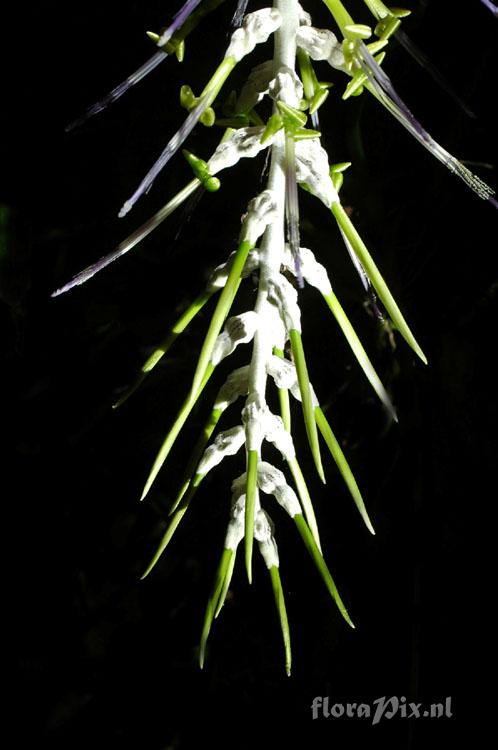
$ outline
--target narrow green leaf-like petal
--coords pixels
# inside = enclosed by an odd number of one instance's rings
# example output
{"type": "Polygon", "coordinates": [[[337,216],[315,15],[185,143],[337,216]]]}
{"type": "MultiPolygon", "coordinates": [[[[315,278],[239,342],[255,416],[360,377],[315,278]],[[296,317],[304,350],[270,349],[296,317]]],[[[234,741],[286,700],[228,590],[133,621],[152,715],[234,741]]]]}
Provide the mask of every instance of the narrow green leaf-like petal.
{"type": "Polygon", "coordinates": [[[142,580],[149,575],[170,542],[189,506],[190,502],[196,491],[196,487],[191,486],[190,491],[184,498],[183,501],[172,516],[165,532],[150,563],[141,577],[142,580]]]}
{"type": "Polygon", "coordinates": [[[146,360],[134,382],[125,392],[113,406],[114,409],[120,407],[138,388],[147,376],[159,362],[163,356],[167,353],[177,338],[188,326],[192,320],[204,306],[214,293],[209,290],[205,290],[196,298],[182,314],[176,322],[171,328],[168,334],[161,343],[146,360]]]}
{"type": "Polygon", "coordinates": [[[322,295],[337,321],[357,360],[373,388],[393,419],[398,422],[396,412],[389,396],[375,370],[358,337],[355,331],[334,292],[322,295]]]}
{"type": "Polygon", "coordinates": [[[191,392],[179,411],[174,423],[163,443],[157,455],[142,493],[141,500],[145,498],[175,442],[178,435],[186,421],[214,370],[214,366],[209,364],[202,381],[194,396],[191,392]]]}
{"type": "Polygon", "coordinates": [[[169,511],[169,516],[175,511],[182,499],[189,486],[196,468],[202,456],[208,442],[222,414],[222,409],[213,409],[207,422],[195,445],[184,473],[180,489],[169,511]]]}
{"type": "Polygon", "coordinates": [[[325,478],[322,465],[317,431],[313,411],[313,405],[310,384],[302,342],[301,333],[292,328],[289,333],[293,356],[297,374],[307,435],[309,443],[317,471],[323,483],[325,483],[325,478]]]}
{"type": "Polygon", "coordinates": [[[287,615],[284,596],[278,567],[274,566],[269,569],[276,606],[279,616],[285,652],[285,667],[287,676],[290,676],[291,670],[291,652],[290,635],[287,615]]]}
{"type": "Polygon", "coordinates": [[[353,628],[355,627],[351,620],[338,592],[337,588],[335,584],[328,568],[316,544],[312,534],[303,516],[299,514],[294,517],[294,521],[304,543],[316,566],[327,588],[343,617],[349,625],[353,628]]]}
{"type": "Polygon", "coordinates": [[[340,203],[334,202],[330,208],[340,228],[344,233],[377,292],[393,322],[407,342],[424,363],[427,364],[427,360],[423,352],[409,328],[400,310],[390,292],[384,280],[363,241],[359,235],[346,212],[340,203]]]}
{"type": "Polygon", "coordinates": [[[214,617],[217,618],[225,602],[227,593],[232,579],[236,558],[236,550],[233,550],[233,553],[230,558],[227,569],[222,588],[220,593],[219,598],[214,617]]]}
{"type": "MultiPolygon", "coordinates": [[[[291,433],[291,424],[290,401],[288,389],[282,388],[278,388],[278,392],[280,408],[280,412],[284,427],[287,432],[291,433]]],[[[273,350],[273,354],[284,360],[284,352],[280,349],[274,346],[273,350]]]]}
{"type": "Polygon", "coordinates": [[[303,508],[306,519],[318,547],[321,551],[321,546],[318,528],[311,499],[302,471],[296,458],[286,460],[293,477],[301,504],[303,508]]]}
{"type": "Polygon", "coordinates": [[[354,24],[353,20],[340,0],[323,0],[329,10],[344,36],[346,36],[345,31],[345,27],[350,24],[354,24]]]}
{"type": "Polygon", "coordinates": [[[361,515],[369,531],[373,534],[375,533],[367,512],[359,489],[353,474],[341,448],[321,408],[316,406],[315,413],[316,423],[328,447],[361,515]]]}
{"type": "Polygon", "coordinates": [[[210,360],[216,340],[227,317],[239,286],[242,272],[249,252],[252,248],[251,243],[244,241],[239,246],[232,261],[226,283],[222,291],[212,318],[202,347],[193,381],[192,391],[196,392],[201,383],[210,360]]]}
{"type": "Polygon", "coordinates": [[[259,459],[258,452],[250,449],[247,453],[246,494],[245,507],[245,561],[248,579],[250,584],[252,581],[252,558],[254,531],[254,524],[255,510],[257,491],[257,472],[259,459]]]}
{"type": "Polygon", "coordinates": [[[233,550],[225,548],[223,551],[220,563],[217,570],[213,589],[207,605],[201,637],[199,657],[199,661],[201,669],[203,668],[205,659],[205,653],[207,641],[213,620],[219,603],[220,597],[224,587],[224,582],[230,566],[231,559],[234,554],[233,550]]]}

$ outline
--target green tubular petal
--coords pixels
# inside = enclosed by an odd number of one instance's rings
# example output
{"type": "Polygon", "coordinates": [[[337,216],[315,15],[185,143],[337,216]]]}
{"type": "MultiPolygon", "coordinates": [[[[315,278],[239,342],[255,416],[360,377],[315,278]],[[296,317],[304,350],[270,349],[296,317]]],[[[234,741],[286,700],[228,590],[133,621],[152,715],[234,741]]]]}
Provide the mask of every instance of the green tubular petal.
{"type": "Polygon", "coordinates": [[[359,489],[353,474],[341,448],[321,408],[316,406],[315,411],[315,417],[317,425],[349,490],[358,509],[369,531],[373,534],[375,533],[367,512],[359,489]]]}
{"type": "Polygon", "coordinates": [[[332,312],[356,358],[377,395],[387,409],[393,419],[398,422],[396,412],[389,396],[375,370],[358,337],[355,331],[334,292],[323,295],[324,299],[332,312]]]}
{"type": "Polygon", "coordinates": [[[275,602],[279,616],[285,652],[285,667],[287,676],[290,676],[291,670],[291,652],[290,635],[287,615],[283,590],[279,573],[279,570],[275,565],[269,569],[275,602]]]}
{"type": "Polygon", "coordinates": [[[346,36],[345,29],[346,25],[354,24],[353,20],[340,0],[323,0],[323,1],[331,13],[334,19],[341,30],[344,36],[346,36]]]}
{"type": "Polygon", "coordinates": [[[223,551],[220,563],[217,570],[213,590],[208,602],[204,619],[200,643],[199,660],[201,669],[203,668],[205,659],[205,653],[207,641],[211,627],[224,587],[224,583],[230,566],[231,558],[234,554],[233,550],[226,548],[223,551]]]}
{"type": "Polygon", "coordinates": [[[221,409],[213,409],[207,422],[195,445],[187,465],[182,481],[180,489],[169,511],[170,516],[175,511],[181,501],[191,482],[195,480],[194,472],[202,456],[206,446],[223,412],[221,409]]]}
{"type": "Polygon", "coordinates": [[[183,501],[173,515],[152,559],[145,571],[141,576],[141,580],[145,579],[155,566],[171,540],[185,514],[194,495],[196,490],[196,487],[191,486],[190,491],[184,498],[183,501]]]}
{"type": "Polygon", "coordinates": [[[191,321],[200,311],[209,300],[214,292],[205,290],[196,298],[182,314],[170,330],[168,334],[161,343],[148,358],[142,367],[140,372],[134,382],[125,392],[113,406],[113,409],[120,407],[138,388],[147,376],[159,362],[163,356],[167,353],[179,335],[185,331],[191,321]]]}
{"type": "Polygon", "coordinates": [[[315,113],[322,105],[328,97],[330,92],[327,88],[318,88],[317,92],[313,98],[310,103],[309,112],[310,115],[315,113]]]}
{"type": "Polygon", "coordinates": [[[352,80],[348,84],[341,98],[345,101],[351,96],[355,94],[368,80],[368,76],[360,70],[356,70],[354,74],[352,80]]]}
{"type": "MultiPolygon", "coordinates": [[[[282,388],[278,388],[278,392],[281,416],[285,430],[290,433],[291,431],[291,424],[290,401],[288,389],[282,388]]],[[[273,354],[284,360],[284,352],[280,349],[274,346],[273,350],[273,354]]]]}
{"type": "Polygon", "coordinates": [[[259,459],[258,452],[250,449],[247,453],[247,470],[246,489],[245,512],[245,562],[249,584],[252,582],[252,558],[254,531],[254,523],[257,488],[257,472],[259,459]]]}
{"type": "Polygon", "coordinates": [[[335,602],[341,614],[348,624],[353,628],[355,627],[351,620],[339,594],[329,570],[316,544],[312,534],[305,521],[304,517],[299,514],[294,517],[295,523],[301,537],[319,572],[328,590],[335,602]]]}
{"type": "Polygon", "coordinates": [[[305,98],[310,102],[314,98],[317,85],[317,80],[308,54],[304,50],[299,48],[297,51],[297,56],[305,98]]]}
{"type": "Polygon", "coordinates": [[[182,428],[206,385],[214,370],[214,366],[210,363],[197,391],[193,396],[191,392],[179,411],[174,423],[162,444],[154,462],[151,470],[146,482],[142,493],[141,500],[145,498],[149,491],[162,466],[173,446],[182,428]]]}
{"type": "Polygon", "coordinates": [[[214,617],[217,618],[225,602],[227,593],[232,579],[236,558],[236,550],[233,550],[233,553],[230,558],[226,572],[222,588],[220,592],[219,598],[214,617]]]}
{"type": "Polygon", "coordinates": [[[301,504],[308,524],[318,547],[321,551],[321,545],[318,528],[310,495],[300,466],[296,458],[286,460],[293,477],[301,504]]]}
{"type": "Polygon", "coordinates": [[[239,285],[242,272],[249,252],[253,246],[247,241],[243,241],[239,246],[233,259],[225,286],[222,290],[202,347],[193,381],[192,390],[195,393],[200,386],[211,357],[216,340],[227,317],[236,294],[239,285]]]}
{"type": "Polygon", "coordinates": [[[334,202],[330,208],[340,228],[344,233],[378,294],[393,322],[409,345],[426,365],[427,359],[410,330],[405,320],[376,265],[346,212],[340,203],[334,202]]]}
{"type": "Polygon", "coordinates": [[[313,411],[313,406],[310,385],[302,341],[301,334],[293,328],[289,333],[293,356],[297,374],[307,435],[309,443],[317,471],[323,483],[325,483],[325,478],[321,460],[319,443],[313,411]]]}

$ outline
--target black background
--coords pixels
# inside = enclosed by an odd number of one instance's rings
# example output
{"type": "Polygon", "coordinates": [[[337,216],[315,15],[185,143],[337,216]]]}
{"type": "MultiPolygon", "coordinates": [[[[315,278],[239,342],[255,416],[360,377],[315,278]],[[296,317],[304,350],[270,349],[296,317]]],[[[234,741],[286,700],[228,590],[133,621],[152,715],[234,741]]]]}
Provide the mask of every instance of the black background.
{"type": "MultiPolygon", "coordinates": [[[[160,29],[179,3],[89,3],[24,7],[5,23],[3,48],[1,309],[4,389],[4,537],[9,554],[4,573],[14,593],[6,618],[15,628],[4,649],[15,654],[18,716],[12,747],[26,748],[32,740],[51,748],[194,748],[201,743],[240,748],[281,744],[328,748],[340,741],[389,748],[430,748],[475,730],[484,718],[494,592],[491,515],[495,503],[496,417],[496,212],[464,187],[366,96],[340,104],[341,78],[321,114],[324,140],[333,161],[353,160],[342,194],[428,357],[425,368],[397,336],[395,351],[365,306],[362,291],[328,213],[304,194],[301,199],[302,239],[329,268],[332,281],[397,405],[400,423],[390,427],[325,309],[310,288],[302,293],[304,336],[311,375],[363,489],[378,535],[368,535],[328,458],[326,489],[314,477],[302,436],[298,440],[320,523],[324,551],[358,629],[350,631],[339,618],[290,523],[273,505],[293,644],[293,676],[287,679],[270,586],[259,559],[250,590],[239,559],[228,603],[212,632],[205,671],[197,667],[196,651],[204,609],[223,542],[231,479],[242,470],[239,456],[212,473],[155,573],[143,584],[137,580],[164,526],[164,514],[190,446],[207,412],[210,398],[195,414],[145,504],[137,503],[151,461],[189,383],[210,310],[206,309],[143,389],[115,413],[110,405],[214,266],[232,249],[247,200],[257,191],[263,162],[244,164],[222,178],[222,191],[204,197],[188,223],[180,211],[125,258],[80,289],[52,301],[50,292],[125,237],[191,178],[179,155],[129,217],[118,221],[117,212],[185,115],[177,104],[179,85],[189,83],[198,94],[225,48],[232,0],[188,40],[184,65],[170,59],[125,98],[69,136],[63,126],[145,60],[152,50],[144,29],[160,29]],[[452,696],[453,719],[385,720],[373,728],[366,720],[310,718],[313,697],[330,696],[331,702],[370,702],[385,695],[432,703],[452,696]]],[[[455,2],[410,2],[414,12],[403,27],[476,113],[471,118],[394,42],[385,66],[401,94],[435,138],[492,184],[498,184],[493,170],[496,21],[478,1],[455,2]]],[[[189,148],[207,159],[219,133],[201,127],[189,140],[189,148]]],[[[238,308],[252,304],[255,288],[249,280],[238,308]]],[[[314,1],[316,25],[327,23],[326,12],[314,1]]],[[[225,428],[237,421],[235,406],[220,425],[225,428]]],[[[361,3],[352,3],[363,22],[369,18],[361,3]]]]}

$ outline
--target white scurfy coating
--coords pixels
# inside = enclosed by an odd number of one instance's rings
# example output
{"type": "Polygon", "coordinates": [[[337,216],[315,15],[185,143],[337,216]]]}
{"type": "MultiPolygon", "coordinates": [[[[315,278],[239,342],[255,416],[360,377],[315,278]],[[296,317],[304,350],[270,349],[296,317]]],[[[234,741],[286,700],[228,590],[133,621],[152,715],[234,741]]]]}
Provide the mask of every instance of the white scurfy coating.
{"type": "Polygon", "coordinates": [[[266,8],[249,14],[245,16],[241,27],[235,31],[232,35],[230,43],[224,58],[232,57],[238,62],[245,56],[253,51],[257,44],[266,42],[270,35],[276,31],[281,24],[282,20],[281,14],[277,9],[271,8],[266,8]]]}
{"type": "Polygon", "coordinates": [[[196,473],[200,475],[205,476],[211,469],[219,464],[225,456],[235,455],[244,443],[245,439],[244,429],[242,425],[238,425],[217,435],[214,441],[205,451],[198,465],[196,473]]]}
{"type": "Polygon", "coordinates": [[[245,510],[245,496],[243,493],[232,500],[232,504],[229,523],[228,524],[225,538],[224,547],[226,549],[236,550],[240,542],[244,536],[245,520],[244,522],[245,510]]]}
{"type": "Polygon", "coordinates": [[[272,524],[270,519],[266,512],[260,509],[255,516],[254,529],[254,537],[258,543],[260,552],[268,569],[279,566],[279,562],[277,546],[273,535],[272,524]]]}
{"type": "Polygon", "coordinates": [[[232,167],[242,158],[252,158],[272,143],[273,138],[269,138],[263,145],[260,141],[265,127],[257,126],[256,127],[240,128],[235,131],[227,140],[219,144],[214,153],[208,162],[209,174],[214,175],[225,169],[232,167]]]}
{"type": "MultiPolygon", "coordinates": [[[[267,365],[267,372],[273,379],[278,388],[284,388],[290,391],[296,400],[301,401],[301,395],[296,371],[294,363],[276,356],[272,355],[267,365]]],[[[320,406],[312,385],[310,382],[310,389],[313,407],[320,406]]]]}
{"type": "Polygon", "coordinates": [[[250,311],[231,318],[226,321],[224,331],[217,337],[211,357],[212,364],[216,365],[232,353],[239,344],[250,342],[253,338],[259,323],[259,316],[255,311],[250,311]]]}
{"type": "Polygon", "coordinates": [[[298,3],[298,12],[299,22],[300,26],[311,26],[312,22],[311,15],[306,11],[305,11],[300,3],[298,3]]]}
{"type": "Polygon", "coordinates": [[[235,402],[238,397],[247,393],[248,387],[248,380],[249,366],[246,365],[233,371],[229,376],[218,392],[213,408],[223,411],[231,404],[235,402]]]}
{"type": "MultiPolygon", "coordinates": [[[[228,278],[230,268],[236,253],[233,251],[229,256],[227,261],[216,267],[212,272],[209,278],[207,285],[208,290],[213,291],[224,287],[228,278]]],[[[240,277],[245,278],[255,271],[259,266],[259,250],[255,248],[249,252],[240,277]]]]}
{"type": "Polygon", "coordinates": [[[300,309],[297,302],[297,292],[281,273],[269,275],[267,279],[268,299],[277,306],[281,317],[287,331],[294,330],[301,332],[301,316],[300,309]]]}
{"type": "Polygon", "coordinates": [[[344,70],[345,60],[341,44],[337,38],[331,31],[317,28],[311,26],[303,25],[298,29],[296,37],[297,45],[307,53],[312,60],[318,61],[325,60],[333,67],[340,70],[344,70]]]}
{"type": "Polygon", "coordinates": [[[273,77],[273,60],[268,60],[253,68],[245,82],[235,104],[235,113],[247,113],[262,100],[264,96],[268,91],[269,84],[273,77]]]}
{"type": "Polygon", "coordinates": [[[298,499],[294,491],[288,484],[282,471],[267,462],[260,462],[258,465],[258,485],[264,493],[273,495],[277,501],[290,516],[292,518],[297,514],[302,512],[298,499]]]}
{"type": "Polygon", "coordinates": [[[285,429],[282,419],[278,416],[271,414],[266,418],[266,430],[265,439],[274,445],[281,454],[284,460],[292,460],[296,455],[291,434],[285,429]]]}
{"type": "Polygon", "coordinates": [[[278,72],[274,79],[269,84],[269,95],[275,101],[281,101],[288,105],[297,109],[303,97],[303,86],[300,80],[296,74],[292,69],[283,66],[278,72]]]}
{"type": "Polygon", "coordinates": [[[318,138],[297,141],[295,145],[296,161],[296,178],[298,183],[305,183],[311,193],[317,197],[330,209],[332,202],[339,202],[339,196],[333,185],[329,172],[329,165],[327,153],[322,147],[318,138]]]}
{"type": "Polygon", "coordinates": [[[240,242],[247,241],[253,247],[262,235],[269,224],[278,219],[278,211],[276,198],[272,190],[265,190],[249,202],[247,212],[243,219],[243,224],[240,235],[240,242]]]}
{"type": "MultiPolygon", "coordinates": [[[[301,246],[299,253],[301,264],[301,273],[305,281],[310,285],[318,289],[324,295],[329,295],[332,291],[332,287],[325,267],[317,261],[312,251],[301,246]]],[[[288,244],[286,244],[284,262],[288,270],[295,275],[295,263],[288,244]]]]}
{"type": "Polygon", "coordinates": [[[268,426],[268,420],[272,415],[263,397],[258,394],[256,394],[249,398],[242,412],[242,421],[245,427],[246,441],[246,447],[248,451],[259,451],[263,440],[266,434],[268,426]]]}

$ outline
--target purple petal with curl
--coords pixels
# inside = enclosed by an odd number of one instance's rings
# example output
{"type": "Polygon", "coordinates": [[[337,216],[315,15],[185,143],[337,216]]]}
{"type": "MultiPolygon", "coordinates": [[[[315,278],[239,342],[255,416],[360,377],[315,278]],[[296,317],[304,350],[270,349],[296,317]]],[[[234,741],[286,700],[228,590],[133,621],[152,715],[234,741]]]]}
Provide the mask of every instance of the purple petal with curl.
{"type": "Polygon", "coordinates": [[[57,297],[77,286],[81,285],[90,279],[97,273],[125,254],[134,247],[153,231],[160,224],[199,187],[196,180],[188,185],[174,198],[123,241],[119,244],[117,248],[109,254],[102,257],[93,264],[89,266],[77,274],[68,282],[63,286],[52,293],[50,297],[57,297]]]}
{"type": "Polygon", "coordinates": [[[246,12],[248,4],[248,0],[238,0],[237,7],[231,22],[231,29],[238,29],[242,24],[243,18],[246,12]]]}
{"type": "Polygon", "coordinates": [[[401,45],[421,67],[425,69],[436,82],[458,105],[469,117],[476,119],[476,115],[457,93],[447,81],[439,70],[430,60],[425,54],[410,38],[405,32],[400,29],[395,32],[395,38],[401,45]]]}
{"type": "Polygon", "coordinates": [[[139,198],[149,190],[157,176],[175,154],[192,131],[208,105],[208,100],[205,96],[190,113],[178,131],[170,140],[158,158],[133,194],[123,205],[118,215],[122,219],[133,207],[139,198]]]}
{"type": "Polygon", "coordinates": [[[163,33],[157,43],[159,47],[166,45],[177,29],[181,27],[186,20],[199,4],[200,4],[201,0],[188,0],[175,15],[171,24],[163,33]]]}
{"type": "Polygon", "coordinates": [[[494,3],[489,0],[481,0],[481,1],[498,19],[498,8],[494,3]]]}
{"type": "Polygon", "coordinates": [[[432,138],[415,117],[395,90],[390,79],[382,68],[378,64],[363,43],[359,47],[358,61],[368,78],[374,93],[379,100],[398,121],[431,153],[452,172],[456,175],[482,199],[488,201],[496,207],[497,203],[492,197],[494,191],[486,183],[473,173],[432,138]]]}
{"type": "MultiPolygon", "coordinates": [[[[64,129],[69,132],[80,126],[91,117],[103,111],[122,96],[132,87],[142,80],[164,60],[168,56],[167,52],[161,49],[157,52],[136,71],[108,93],[106,96],[91,106],[79,117],[73,121],[64,129]]],[[[201,0],[188,0],[173,18],[173,21],[160,38],[158,42],[158,46],[164,46],[178,29],[182,26],[185,21],[199,4],[201,0]]]]}
{"type": "Polygon", "coordinates": [[[108,93],[106,96],[85,110],[84,114],[66,126],[65,131],[69,132],[80,126],[90,118],[106,109],[124,94],[132,87],[143,79],[163,61],[168,56],[167,52],[161,50],[156,53],[136,71],[108,93]]]}

